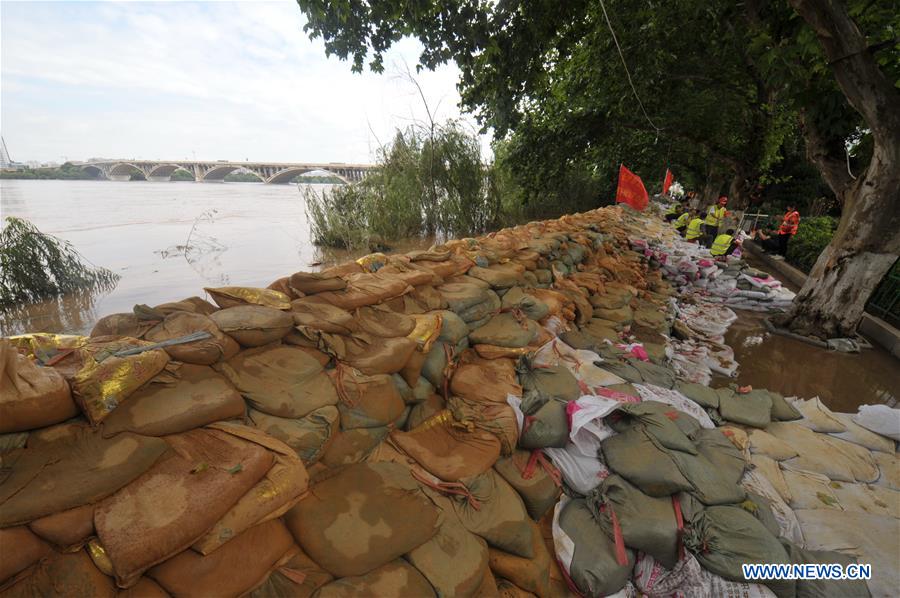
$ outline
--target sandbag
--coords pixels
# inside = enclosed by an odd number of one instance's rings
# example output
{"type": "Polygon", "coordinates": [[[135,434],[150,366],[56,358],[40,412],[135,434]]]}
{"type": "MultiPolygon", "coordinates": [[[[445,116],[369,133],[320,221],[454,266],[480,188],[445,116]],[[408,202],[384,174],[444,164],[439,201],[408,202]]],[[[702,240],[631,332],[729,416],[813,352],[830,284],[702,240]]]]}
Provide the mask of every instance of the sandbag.
{"type": "Polygon", "coordinates": [[[623,588],[629,580],[634,563],[634,553],[627,549],[617,550],[615,543],[609,539],[599,524],[593,517],[584,499],[569,500],[566,504],[559,503],[554,521],[554,539],[557,555],[572,581],[583,595],[595,598],[614,594],[623,588]]]}
{"type": "Polygon", "coordinates": [[[880,478],[874,483],[880,486],[884,486],[896,490],[900,490],[900,458],[895,454],[888,454],[874,451],[872,455],[878,466],[880,471],[880,478]]]}
{"type": "Polygon", "coordinates": [[[701,384],[679,381],[676,386],[676,389],[688,398],[698,403],[701,407],[717,409],[719,406],[719,396],[716,390],[701,384]]]}
{"type": "Polygon", "coordinates": [[[792,494],[781,469],[776,461],[767,456],[760,454],[751,455],[751,463],[755,471],[767,479],[777,492],[785,503],[790,504],[792,501],[792,494]]]}
{"type": "Polygon", "coordinates": [[[173,451],[138,479],[97,505],[94,518],[98,537],[111,561],[118,584],[122,587],[133,585],[145,570],[190,546],[227,513],[232,506],[266,474],[273,464],[272,454],[261,446],[219,430],[202,428],[166,438],[173,451]]]}
{"type": "Polygon", "coordinates": [[[826,435],[817,433],[798,423],[774,422],[766,428],[767,432],[786,442],[798,452],[798,456],[781,462],[782,467],[809,471],[823,474],[834,480],[850,482],[856,481],[869,483],[878,479],[879,473],[877,465],[867,449],[826,435]]]}
{"type": "Polygon", "coordinates": [[[361,331],[382,338],[404,337],[410,334],[416,326],[416,320],[408,315],[395,312],[383,306],[359,307],[354,313],[356,323],[361,331]]]}
{"type": "Polygon", "coordinates": [[[305,466],[292,449],[282,442],[254,428],[223,422],[209,426],[209,429],[217,429],[262,446],[271,452],[274,458],[274,463],[261,480],[237,501],[225,515],[201,538],[192,545],[192,549],[202,554],[207,555],[252,527],[280,516],[296,503],[308,487],[309,477],[305,466]]]}
{"type": "Polygon", "coordinates": [[[672,568],[679,559],[680,537],[682,530],[680,507],[676,500],[666,497],[654,498],[646,495],[619,475],[611,475],[585,497],[585,501],[591,512],[610,540],[615,541],[618,533],[627,547],[650,554],[668,568],[672,568]]]}
{"type": "Polygon", "coordinates": [[[798,456],[798,451],[786,442],[762,430],[756,429],[752,429],[749,434],[750,448],[751,453],[764,455],[777,461],[781,461],[798,456]]]}
{"type": "Polygon", "coordinates": [[[283,418],[271,415],[252,409],[248,413],[250,419],[256,427],[291,447],[306,465],[310,465],[317,462],[338,432],[340,424],[340,416],[338,410],[333,406],[325,406],[314,410],[302,418],[283,418]]]}
{"type": "Polygon", "coordinates": [[[337,577],[363,575],[422,545],[436,534],[439,526],[439,511],[422,492],[406,467],[392,463],[353,464],[326,474],[316,481],[307,495],[285,515],[285,522],[298,543],[313,560],[337,577]]]}
{"type": "Polygon", "coordinates": [[[54,513],[32,521],[29,526],[33,532],[63,552],[71,552],[80,548],[94,533],[93,517],[94,507],[92,503],[54,513]]]}
{"type": "Polygon", "coordinates": [[[112,412],[102,423],[103,436],[110,437],[124,431],[128,431],[149,436],[162,436],[184,432],[220,420],[242,417],[245,411],[245,404],[241,396],[225,377],[206,366],[184,364],[178,371],[179,378],[172,384],[166,385],[150,383],[133,393],[128,401],[112,412]]]}
{"type": "Polygon", "coordinates": [[[533,366],[529,358],[522,358],[517,367],[517,371],[522,388],[523,402],[523,411],[528,414],[534,413],[549,400],[556,400],[564,403],[575,400],[584,394],[578,380],[567,367],[562,365],[546,366],[533,366]]]}
{"type": "Polygon", "coordinates": [[[512,287],[502,296],[501,305],[502,309],[509,310],[515,309],[520,311],[531,320],[539,321],[549,314],[549,307],[543,302],[528,293],[520,287],[512,287]]]}
{"type": "Polygon", "coordinates": [[[6,598],[33,598],[37,596],[57,596],[63,593],[72,596],[89,596],[95,598],[116,598],[117,593],[114,581],[99,570],[94,564],[86,552],[82,550],[71,554],[55,554],[48,558],[39,562],[35,568],[1,593],[6,598]]]}
{"type": "Polygon", "coordinates": [[[509,359],[489,359],[488,360],[478,359],[468,363],[463,363],[456,368],[452,375],[449,386],[451,393],[467,398],[502,403],[506,403],[507,396],[511,394],[517,396],[522,395],[522,389],[517,380],[514,362],[509,359]]]}
{"type": "Polygon", "coordinates": [[[210,597],[241,596],[263,583],[268,575],[293,547],[293,538],[282,522],[275,519],[248,529],[211,554],[203,555],[189,549],[182,552],[149,570],[148,575],[174,596],[205,598],[210,597]]]}
{"type": "Polygon", "coordinates": [[[281,310],[289,309],[291,297],[277,290],[249,287],[225,286],[227,287],[211,288],[205,287],[204,289],[222,309],[245,305],[255,305],[268,307],[281,310]]]}
{"type": "Polygon", "coordinates": [[[250,407],[271,415],[297,418],[305,416],[314,410],[327,405],[336,405],[338,401],[337,392],[319,362],[301,349],[288,346],[271,345],[243,351],[233,358],[217,366],[247,400],[250,407]]]}
{"type": "Polygon", "coordinates": [[[675,450],[666,450],[669,456],[684,477],[693,487],[688,492],[706,505],[714,505],[729,504],[744,501],[746,494],[744,489],[738,485],[739,475],[735,477],[735,469],[732,462],[725,468],[720,467],[721,460],[715,463],[706,458],[704,454],[699,452],[695,455],[675,450]]]}
{"type": "MultiPolygon", "coordinates": [[[[474,596],[482,583],[488,564],[488,548],[484,540],[467,530],[451,507],[443,510],[443,521],[434,537],[406,554],[406,559],[427,579],[439,596],[458,596],[463,597],[474,596]]],[[[450,507],[445,500],[442,505],[450,507]]]]}
{"type": "Polygon", "coordinates": [[[417,342],[407,337],[383,338],[360,332],[350,336],[322,335],[326,345],[324,349],[338,359],[366,374],[389,374],[400,372],[408,362],[417,348],[417,342]]]}
{"type": "Polygon", "coordinates": [[[3,456],[3,467],[9,471],[0,482],[0,527],[23,523],[54,513],[95,502],[115,492],[148,470],[169,449],[165,441],[124,432],[112,439],[104,439],[100,433],[79,427],[68,437],[32,448],[19,449],[3,456]]]}
{"type": "Polygon", "coordinates": [[[501,455],[508,455],[512,453],[519,441],[519,424],[515,413],[512,408],[507,404],[467,399],[463,397],[455,397],[451,396],[446,405],[456,421],[467,429],[478,429],[493,434],[501,443],[501,455]]]}
{"type": "Polygon", "coordinates": [[[896,441],[900,443],[900,410],[883,405],[861,405],[858,410],[857,414],[852,416],[854,422],[871,431],[896,441]]]}
{"type": "Polygon", "coordinates": [[[166,316],[164,320],[145,333],[144,339],[156,343],[175,339],[199,332],[207,332],[213,336],[209,338],[165,347],[164,349],[172,359],[192,364],[209,365],[233,357],[240,349],[238,343],[230,336],[222,332],[213,320],[206,315],[187,312],[175,312],[166,316]]]}
{"type": "MultiPolygon", "coordinates": [[[[715,574],[732,581],[745,581],[741,565],[747,563],[790,563],[789,556],[777,539],[752,515],[739,507],[729,506],[712,506],[698,512],[692,517],[684,537],[685,546],[693,552],[702,566],[715,574]]],[[[795,580],[760,580],[761,584],[766,585],[779,596],[795,596],[795,580]]]]}
{"type": "Polygon", "coordinates": [[[542,454],[534,455],[526,451],[517,450],[511,456],[500,458],[494,465],[494,469],[502,477],[517,491],[532,519],[539,520],[553,507],[560,493],[561,475],[554,465],[547,460],[542,454]]]}
{"type": "Polygon", "coordinates": [[[638,428],[634,428],[607,438],[601,444],[604,460],[610,469],[626,479],[651,497],[665,497],[677,492],[693,490],[693,486],[680,471],[670,454],[655,443],[645,430],[638,428]]]}
{"type": "Polygon", "coordinates": [[[159,313],[163,316],[179,311],[183,311],[205,315],[209,315],[217,310],[217,307],[208,301],[200,297],[194,296],[179,301],[163,303],[152,308],[153,312],[159,313]]]}
{"type": "Polygon", "coordinates": [[[290,558],[282,560],[264,583],[249,594],[251,598],[294,597],[301,598],[308,598],[320,587],[332,581],[334,577],[319,566],[296,546],[289,552],[290,558]]]}
{"type": "Polygon", "coordinates": [[[487,282],[492,288],[499,289],[509,288],[521,283],[523,279],[524,268],[514,262],[508,262],[504,264],[497,264],[484,268],[478,266],[474,266],[468,270],[467,275],[487,282]]]}
{"type": "Polygon", "coordinates": [[[722,388],[717,391],[719,395],[719,412],[725,420],[758,428],[765,428],[771,421],[772,398],[766,393],[757,393],[739,394],[727,389],[722,388]]]}
{"type": "Polygon", "coordinates": [[[539,327],[534,321],[522,316],[518,317],[512,313],[502,313],[493,317],[484,325],[470,332],[469,336],[470,342],[474,343],[494,345],[505,347],[523,347],[529,344],[537,337],[539,327]]]}
{"type": "Polygon", "coordinates": [[[48,426],[64,421],[77,415],[79,410],[72,398],[68,384],[61,374],[50,367],[40,367],[31,360],[17,352],[15,348],[5,339],[0,339],[0,433],[10,433],[48,426]]]}
{"type": "Polygon", "coordinates": [[[469,431],[464,427],[457,425],[450,411],[444,410],[408,432],[392,431],[390,435],[394,443],[430,473],[447,482],[453,482],[483,473],[492,466],[501,453],[501,441],[493,434],[477,429],[469,431]]]}
{"type": "Polygon", "coordinates": [[[412,289],[407,282],[391,275],[378,273],[354,273],[345,277],[348,286],[343,290],[325,291],[320,292],[310,297],[298,300],[302,302],[311,301],[331,304],[346,310],[353,310],[357,308],[376,304],[391,298],[405,294],[412,289]]]}
{"type": "Polygon", "coordinates": [[[697,454],[697,450],[687,434],[694,434],[701,428],[697,420],[667,404],[656,401],[643,401],[638,403],[622,403],[614,413],[609,416],[606,421],[616,432],[622,432],[640,426],[663,447],[674,450],[682,451],[692,454],[697,454]]]}
{"type": "Polygon", "coordinates": [[[526,558],[494,548],[489,548],[489,563],[491,571],[497,576],[509,580],[522,590],[538,596],[551,596],[553,590],[550,576],[553,559],[536,524],[531,524],[533,531],[532,537],[534,557],[526,558]]]}
{"type": "Polygon", "coordinates": [[[368,428],[385,426],[395,421],[403,412],[405,404],[390,375],[383,374],[368,376],[350,367],[340,366],[329,373],[341,399],[338,404],[342,429],[346,431],[355,428],[368,428]]]}
{"type": "Polygon", "coordinates": [[[747,465],[743,454],[726,435],[722,428],[715,428],[711,429],[698,429],[691,437],[697,449],[698,453],[708,460],[722,477],[732,483],[737,484],[742,477],[747,465]]]}
{"type": "Polygon", "coordinates": [[[351,334],[359,330],[359,326],[352,314],[348,311],[332,305],[324,303],[304,302],[296,300],[291,303],[291,313],[295,325],[307,327],[329,333],[338,334],[351,334]]]}
{"type": "Polygon", "coordinates": [[[831,414],[842,423],[846,428],[845,432],[831,434],[836,438],[862,446],[874,452],[880,452],[888,454],[894,454],[896,443],[891,439],[875,433],[857,424],[853,419],[852,414],[840,413],[831,414]]]}
{"type": "MultiPolygon", "coordinates": [[[[796,586],[796,598],[826,598],[830,596],[859,597],[864,598],[871,595],[865,580],[813,579],[798,579],[796,586]]],[[[808,550],[786,540],[780,540],[785,548],[792,563],[797,564],[822,565],[841,564],[846,570],[847,565],[856,564],[858,559],[834,550],[808,550]]]]}
{"type": "Polygon", "coordinates": [[[526,418],[524,428],[519,440],[519,447],[531,450],[552,447],[561,448],[565,446],[569,440],[569,428],[568,417],[565,404],[556,400],[549,400],[532,414],[526,418]]]}
{"type": "Polygon", "coordinates": [[[126,336],[134,338],[143,338],[148,331],[158,324],[159,319],[144,319],[140,318],[134,313],[115,313],[100,318],[93,327],[89,336],[93,337],[106,336],[126,336]]]}
{"type": "Polygon", "coordinates": [[[380,445],[388,435],[392,428],[386,427],[378,428],[358,428],[337,433],[320,458],[321,463],[330,468],[362,462],[367,460],[372,452],[380,445]]]}
{"type": "Polygon", "coordinates": [[[414,567],[402,559],[397,559],[363,575],[343,577],[321,587],[315,594],[316,598],[354,598],[358,597],[375,598],[397,598],[418,597],[427,598],[436,596],[432,587],[424,576],[414,567]]]}
{"type": "Polygon", "coordinates": [[[209,316],[219,329],[245,347],[259,347],[279,340],[289,333],[294,325],[294,320],[290,313],[262,305],[240,305],[218,311],[209,316]]]}
{"type": "Polygon", "coordinates": [[[289,286],[293,289],[305,295],[309,295],[326,291],[339,291],[345,289],[347,285],[346,281],[342,278],[336,275],[332,274],[305,272],[296,272],[289,277],[289,286]]]}
{"type": "Polygon", "coordinates": [[[11,581],[13,577],[26,570],[37,562],[53,553],[52,548],[25,526],[18,526],[0,529],[0,589],[11,581]]]}
{"type": "Polygon", "coordinates": [[[433,416],[444,410],[447,406],[443,398],[439,395],[432,393],[427,396],[426,400],[417,403],[413,405],[405,426],[405,430],[410,431],[433,416]]]}

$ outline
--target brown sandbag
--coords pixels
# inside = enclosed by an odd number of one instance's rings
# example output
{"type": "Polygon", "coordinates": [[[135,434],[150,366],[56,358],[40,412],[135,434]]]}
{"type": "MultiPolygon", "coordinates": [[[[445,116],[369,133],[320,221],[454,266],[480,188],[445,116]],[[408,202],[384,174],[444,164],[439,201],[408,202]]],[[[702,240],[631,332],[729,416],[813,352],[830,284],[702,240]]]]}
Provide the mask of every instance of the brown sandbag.
{"type": "Polygon", "coordinates": [[[212,338],[164,347],[171,359],[191,364],[208,365],[231,358],[240,350],[240,346],[233,338],[222,332],[210,317],[200,314],[185,312],[176,312],[169,315],[161,322],[147,332],[143,338],[152,342],[160,342],[178,338],[197,332],[210,332],[212,338]]]}
{"type": "Polygon", "coordinates": [[[94,533],[93,514],[95,505],[89,504],[58,512],[35,520],[28,524],[32,531],[45,540],[49,542],[63,552],[70,552],[74,549],[80,548],[94,533]]]}
{"type": "Polygon", "coordinates": [[[68,384],[61,374],[50,367],[41,367],[27,357],[19,354],[9,341],[2,339],[0,343],[0,434],[23,431],[47,426],[61,422],[78,415],[79,410],[72,398],[68,384]]]}
{"type": "Polygon", "coordinates": [[[203,288],[222,309],[245,305],[259,305],[281,310],[289,309],[291,298],[285,294],[275,290],[250,287],[241,287],[230,286],[215,288],[203,288]]]}
{"type": "Polygon", "coordinates": [[[402,559],[396,559],[364,575],[345,577],[334,581],[319,588],[315,598],[425,598],[437,596],[432,587],[424,576],[414,567],[402,559]]]}
{"type": "Polygon", "coordinates": [[[523,590],[538,596],[550,596],[552,591],[550,578],[551,562],[555,557],[550,554],[536,523],[531,523],[532,531],[532,546],[534,554],[533,558],[526,558],[491,547],[489,551],[489,563],[491,571],[497,576],[508,580],[523,590]]]}
{"type": "Polygon", "coordinates": [[[549,511],[553,508],[560,494],[561,488],[561,475],[557,468],[541,453],[534,457],[532,452],[517,450],[510,456],[499,459],[494,465],[494,469],[517,491],[530,515],[535,520],[539,520],[549,511]]]}
{"type": "Polygon", "coordinates": [[[105,316],[97,321],[90,334],[91,337],[108,336],[126,336],[136,338],[142,338],[151,329],[158,324],[158,320],[148,320],[139,318],[135,313],[116,313],[105,316]]]}
{"type": "Polygon", "coordinates": [[[335,406],[325,406],[311,412],[304,417],[299,419],[283,418],[266,414],[262,412],[250,409],[248,414],[250,419],[256,427],[291,447],[306,465],[310,465],[318,461],[340,429],[340,414],[335,406]]]}
{"type": "Polygon", "coordinates": [[[413,406],[405,427],[407,431],[413,429],[431,417],[437,414],[446,408],[446,402],[439,394],[430,393],[424,401],[417,403],[413,406]]]}
{"type": "Polygon", "coordinates": [[[337,368],[328,372],[341,399],[338,405],[342,430],[346,431],[355,428],[368,428],[385,426],[395,421],[404,412],[405,404],[390,375],[384,374],[368,376],[350,367],[339,365],[337,368]]]}
{"type": "Polygon", "coordinates": [[[169,436],[165,439],[172,447],[172,453],[135,481],[97,505],[95,512],[95,525],[99,539],[112,562],[118,584],[122,587],[133,585],[145,570],[187,548],[224,516],[235,503],[263,477],[273,464],[272,454],[258,444],[246,441],[219,430],[199,429],[182,434],[169,436]]]}
{"type": "Polygon", "coordinates": [[[245,404],[241,396],[226,378],[207,366],[184,364],[178,371],[179,379],[170,385],[149,384],[136,391],[126,402],[111,413],[102,423],[103,436],[110,437],[124,431],[129,431],[148,436],[162,436],[184,432],[220,420],[242,417],[245,411],[245,404]]]}
{"type": "Polygon", "coordinates": [[[355,312],[355,320],[361,331],[374,336],[383,338],[404,337],[410,334],[416,326],[416,320],[408,315],[395,312],[384,306],[369,306],[358,308],[355,312]]]}
{"type": "Polygon", "coordinates": [[[323,568],[338,577],[363,575],[420,546],[436,534],[439,522],[439,512],[421,490],[407,467],[398,464],[384,462],[367,464],[356,464],[325,473],[315,483],[308,494],[284,516],[285,522],[304,551],[323,568]]]}
{"type": "Polygon", "coordinates": [[[280,563],[263,584],[249,594],[250,598],[269,598],[278,597],[309,598],[320,587],[332,581],[334,577],[309,558],[296,544],[288,554],[292,554],[289,559],[280,563]]]}
{"type": "Polygon", "coordinates": [[[495,435],[501,442],[501,455],[510,455],[515,449],[519,441],[519,425],[515,413],[510,405],[485,401],[472,400],[462,397],[450,397],[447,405],[455,420],[470,429],[479,429],[495,435]]]}
{"type": "Polygon", "coordinates": [[[292,449],[284,443],[257,429],[241,425],[223,422],[209,426],[210,429],[217,429],[262,446],[273,454],[274,463],[262,479],[243,496],[237,502],[205,535],[192,545],[192,549],[202,554],[207,555],[251,527],[279,517],[296,503],[308,487],[309,477],[305,466],[292,449]]]}
{"type": "Polygon", "coordinates": [[[388,435],[390,428],[385,426],[378,428],[358,428],[339,432],[323,453],[320,460],[326,467],[332,468],[342,465],[348,465],[365,461],[370,455],[388,435]]]}
{"type": "Polygon", "coordinates": [[[149,577],[144,576],[140,578],[136,584],[130,588],[123,590],[119,590],[117,594],[117,598],[169,598],[170,595],[158,584],[149,577]]]}
{"type": "Polygon", "coordinates": [[[447,482],[455,482],[487,471],[499,457],[502,445],[499,439],[491,433],[476,429],[470,431],[456,423],[450,410],[444,410],[427,420],[411,431],[405,432],[394,430],[391,434],[392,441],[430,473],[447,482]]]}
{"type": "Polygon", "coordinates": [[[74,430],[71,437],[29,448],[16,450],[3,456],[3,467],[10,472],[0,480],[0,527],[27,522],[43,516],[95,502],[112,494],[145,472],[169,449],[164,440],[125,433],[105,440],[100,433],[84,428],[74,430]]]}
{"type": "Polygon", "coordinates": [[[506,404],[507,396],[511,394],[517,396],[522,396],[522,388],[519,384],[516,376],[515,363],[512,359],[502,358],[498,359],[470,359],[470,363],[462,363],[453,373],[450,384],[451,393],[467,398],[506,404]]]}
{"type": "Polygon", "coordinates": [[[337,291],[324,291],[297,301],[304,302],[316,302],[327,303],[348,310],[353,310],[357,308],[380,303],[391,298],[400,296],[410,291],[411,287],[404,281],[387,274],[373,273],[357,273],[346,276],[347,285],[345,289],[337,291]]]}
{"type": "Polygon", "coordinates": [[[290,313],[262,305],[241,305],[217,311],[209,317],[222,331],[242,345],[248,347],[259,347],[279,340],[291,331],[294,325],[294,320],[290,313]]]}
{"type": "Polygon", "coordinates": [[[218,308],[206,300],[200,297],[194,296],[175,302],[169,302],[158,305],[152,308],[154,312],[158,313],[164,316],[177,311],[183,311],[208,315],[218,310],[218,308]]]}
{"type": "Polygon", "coordinates": [[[537,337],[539,325],[526,317],[518,316],[512,313],[502,313],[493,317],[484,325],[472,331],[469,335],[470,342],[480,344],[486,344],[513,348],[524,347],[528,345],[537,337]]]}
{"type": "Polygon", "coordinates": [[[336,357],[339,361],[343,361],[357,369],[365,374],[389,374],[400,372],[409,361],[417,347],[416,341],[406,337],[385,338],[373,336],[366,333],[356,333],[352,336],[322,335],[327,345],[327,351],[336,357]]]}
{"type": "Polygon", "coordinates": [[[293,301],[291,312],[295,325],[304,326],[325,332],[336,334],[350,334],[359,330],[359,326],[351,313],[338,307],[323,303],[293,301]]]}
{"type": "Polygon", "coordinates": [[[299,348],[288,346],[271,345],[243,351],[233,358],[216,367],[230,380],[253,408],[271,415],[296,418],[303,417],[314,410],[327,405],[336,405],[338,401],[337,393],[330,379],[324,372],[320,363],[307,353],[299,348]]]}
{"type": "Polygon", "coordinates": [[[191,549],[182,552],[149,570],[148,575],[174,596],[205,598],[214,596],[218,598],[241,596],[263,583],[268,575],[293,547],[293,537],[280,520],[274,519],[248,529],[211,554],[204,556],[191,549]]]}
{"type": "Polygon", "coordinates": [[[327,291],[339,291],[345,289],[347,285],[346,281],[339,276],[320,273],[304,272],[296,272],[289,277],[289,286],[295,290],[305,295],[309,295],[327,291]]]}
{"type": "Polygon", "coordinates": [[[406,555],[406,559],[421,572],[440,596],[458,596],[463,597],[474,596],[481,585],[488,565],[488,548],[484,540],[468,531],[462,524],[455,512],[445,500],[438,504],[443,504],[443,520],[435,536],[406,555]]]}
{"type": "Polygon", "coordinates": [[[71,554],[55,554],[41,561],[26,575],[22,576],[10,587],[3,590],[1,595],[5,598],[27,598],[57,596],[70,596],[100,598],[115,598],[117,594],[115,584],[111,578],[103,574],[94,564],[86,552],[82,550],[71,554]]]}
{"type": "Polygon", "coordinates": [[[0,589],[10,582],[12,578],[29,568],[43,558],[53,553],[52,548],[25,526],[18,526],[0,529],[0,589]]]}

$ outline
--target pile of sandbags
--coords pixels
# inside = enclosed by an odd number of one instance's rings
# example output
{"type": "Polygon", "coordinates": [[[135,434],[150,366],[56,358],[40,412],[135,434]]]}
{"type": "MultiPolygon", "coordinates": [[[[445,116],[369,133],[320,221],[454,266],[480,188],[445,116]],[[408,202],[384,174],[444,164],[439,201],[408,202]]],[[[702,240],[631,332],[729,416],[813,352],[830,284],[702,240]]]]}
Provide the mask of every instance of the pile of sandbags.
{"type": "MultiPolygon", "coordinates": [[[[738,576],[741,563],[763,559],[792,562],[848,562],[849,557],[826,553],[844,540],[865,544],[861,555],[880,563],[897,552],[852,532],[896,523],[897,456],[867,412],[854,419],[830,412],[817,401],[790,401],[771,391],[706,387],[702,373],[730,368],[722,335],[735,314],[723,306],[700,310],[677,298],[654,244],[634,242],[642,235],[667,236],[658,220],[618,206],[512,228],[403,255],[372,254],[316,273],[296,272],[267,287],[206,288],[213,303],[197,297],[104,317],[88,338],[37,333],[0,341],[0,551],[0,591],[17,596],[66,592],[80,595],[333,596],[632,595],[791,595],[819,589],[799,583],[748,584],[738,576]],[[818,512],[838,506],[859,525],[828,528],[818,512]]],[[[893,579],[867,586],[877,594],[893,579]]]]}

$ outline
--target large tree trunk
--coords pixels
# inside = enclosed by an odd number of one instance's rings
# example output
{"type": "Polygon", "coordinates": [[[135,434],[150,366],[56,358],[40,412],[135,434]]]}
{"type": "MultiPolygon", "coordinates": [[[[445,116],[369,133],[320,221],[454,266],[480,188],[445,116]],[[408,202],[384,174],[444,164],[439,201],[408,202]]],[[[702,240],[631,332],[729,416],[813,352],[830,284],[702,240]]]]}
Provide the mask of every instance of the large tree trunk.
{"type": "Polygon", "coordinates": [[[804,127],[808,155],[843,204],[841,222],[830,244],[821,254],[788,315],[781,319],[781,323],[802,334],[825,338],[854,335],[868,298],[900,253],[900,108],[900,94],[879,68],[872,53],[867,49],[866,40],[840,0],[790,0],[793,7],[815,31],[839,85],[849,102],[863,117],[873,135],[874,145],[873,156],[865,172],[855,181],[847,172],[842,142],[826,138],[811,119],[805,120],[804,127]]]}

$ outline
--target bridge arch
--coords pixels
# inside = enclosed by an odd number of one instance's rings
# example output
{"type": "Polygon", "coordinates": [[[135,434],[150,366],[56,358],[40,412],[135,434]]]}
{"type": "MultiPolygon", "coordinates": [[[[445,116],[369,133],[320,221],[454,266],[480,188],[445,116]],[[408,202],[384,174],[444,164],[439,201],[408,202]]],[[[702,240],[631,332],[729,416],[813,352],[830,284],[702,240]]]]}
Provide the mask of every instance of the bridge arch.
{"type": "Polygon", "coordinates": [[[219,166],[213,166],[199,177],[197,179],[198,181],[207,182],[223,182],[225,177],[232,172],[242,167],[238,165],[221,165],[219,166]]]}
{"type": "Polygon", "coordinates": [[[349,185],[350,182],[347,178],[333,171],[319,168],[315,169],[295,167],[289,167],[277,172],[266,180],[265,183],[270,184],[289,183],[297,176],[309,173],[321,173],[324,175],[333,176],[340,179],[349,185]]]}
{"type": "Polygon", "coordinates": [[[93,176],[99,179],[104,177],[104,173],[103,169],[97,166],[93,165],[86,165],[81,167],[81,171],[82,170],[89,173],[93,176]]]}
{"type": "Polygon", "coordinates": [[[110,180],[119,181],[126,181],[131,180],[131,177],[136,174],[141,176],[141,178],[146,178],[146,173],[138,166],[132,163],[124,162],[113,164],[108,170],[107,175],[110,180]]]}
{"type": "Polygon", "coordinates": [[[146,174],[147,180],[160,180],[167,181],[176,170],[184,168],[176,164],[160,164],[151,166],[146,174]]]}

